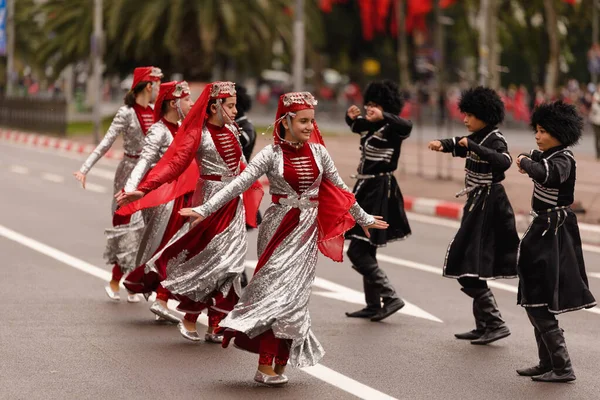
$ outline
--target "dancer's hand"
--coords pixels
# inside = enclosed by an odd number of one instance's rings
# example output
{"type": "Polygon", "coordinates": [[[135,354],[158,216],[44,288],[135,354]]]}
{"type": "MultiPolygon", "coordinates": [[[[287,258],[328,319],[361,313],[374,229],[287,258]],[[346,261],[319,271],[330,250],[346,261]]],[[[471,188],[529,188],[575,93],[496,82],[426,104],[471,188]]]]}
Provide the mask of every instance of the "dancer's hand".
{"type": "Polygon", "coordinates": [[[524,155],[520,155],[517,159],[516,163],[518,168],[518,171],[522,174],[526,174],[526,172],[521,168],[520,163],[522,159],[528,157],[524,155]]]}
{"type": "Polygon", "coordinates": [[[429,142],[428,147],[430,150],[435,151],[441,152],[443,149],[443,147],[441,141],[437,140],[436,140],[429,142]]]}
{"type": "Polygon", "coordinates": [[[190,229],[192,229],[205,219],[205,217],[204,217],[193,210],[193,208],[182,208],[179,212],[180,215],[184,217],[189,217],[191,222],[190,229]]]}
{"type": "Polygon", "coordinates": [[[467,137],[463,137],[458,143],[459,145],[463,147],[468,148],[468,141],[467,137]]]}
{"type": "Polygon", "coordinates": [[[372,216],[375,218],[375,222],[372,224],[365,226],[362,227],[365,234],[367,238],[371,238],[370,237],[369,229],[376,229],[383,230],[388,228],[389,224],[383,220],[384,219],[380,216],[372,216]]]}
{"type": "Polygon", "coordinates": [[[119,207],[121,207],[138,200],[144,197],[145,193],[141,191],[137,190],[135,191],[129,192],[127,193],[122,191],[116,194],[115,198],[119,207]]]}
{"type": "Polygon", "coordinates": [[[360,117],[361,113],[360,108],[355,105],[353,105],[348,108],[347,113],[348,117],[352,120],[355,120],[359,115],[360,117]]]}
{"type": "Polygon", "coordinates": [[[85,189],[86,179],[86,174],[81,173],[80,171],[77,171],[73,173],[73,174],[76,179],[81,182],[83,189],[85,189]]]}

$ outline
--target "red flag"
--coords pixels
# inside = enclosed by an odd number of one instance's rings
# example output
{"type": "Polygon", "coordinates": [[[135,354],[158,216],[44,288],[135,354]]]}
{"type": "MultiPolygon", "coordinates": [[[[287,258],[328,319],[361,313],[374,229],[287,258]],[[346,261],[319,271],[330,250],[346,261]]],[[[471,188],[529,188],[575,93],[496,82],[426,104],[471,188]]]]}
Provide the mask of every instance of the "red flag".
{"type": "Polygon", "coordinates": [[[333,0],[320,0],[319,2],[319,6],[322,11],[326,13],[330,13],[332,11],[333,5],[333,0]]]}
{"type": "Polygon", "coordinates": [[[374,37],[374,13],[372,0],[359,0],[360,9],[363,35],[363,38],[368,41],[372,40],[374,37]]]}
{"type": "Polygon", "coordinates": [[[432,5],[431,0],[408,0],[408,7],[406,20],[406,24],[405,28],[407,32],[411,32],[415,29],[425,31],[425,17],[432,9],[432,5]]]}

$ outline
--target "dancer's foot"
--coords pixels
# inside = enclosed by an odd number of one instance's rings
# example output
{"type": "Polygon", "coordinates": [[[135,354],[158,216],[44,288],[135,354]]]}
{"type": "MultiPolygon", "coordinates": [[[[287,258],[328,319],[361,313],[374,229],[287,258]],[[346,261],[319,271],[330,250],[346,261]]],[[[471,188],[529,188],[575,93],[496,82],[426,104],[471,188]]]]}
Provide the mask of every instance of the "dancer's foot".
{"type": "Polygon", "coordinates": [[[284,375],[286,367],[285,365],[278,365],[277,363],[273,369],[276,374],[280,375],[284,375]]]}
{"type": "Polygon", "coordinates": [[[254,378],[255,381],[270,386],[277,386],[285,384],[290,380],[287,377],[276,374],[271,365],[259,365],[254,378]]]}
{"type": "Polygon", "coordinates": [[[201,341],[201,337],[197,334],[195,323],[188,321],[185,319],[178,323],[178,328],[182,336],[188,340],[196,342],[201,341]]]}
{"type": "Polygon", "coordinates": [[[216,333],[216,327],[212,327],[208,326],[205,335],[205,340],[206,342],[215,343],[222,343],[223,341],[223,334],[221,333],[216,333]]]}

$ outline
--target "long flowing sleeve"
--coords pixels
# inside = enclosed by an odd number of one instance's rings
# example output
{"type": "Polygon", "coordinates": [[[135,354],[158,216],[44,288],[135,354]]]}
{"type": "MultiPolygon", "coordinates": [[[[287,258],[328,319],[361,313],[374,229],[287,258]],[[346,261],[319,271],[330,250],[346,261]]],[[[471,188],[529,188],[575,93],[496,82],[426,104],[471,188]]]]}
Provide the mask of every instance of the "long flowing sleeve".
{"type": "Polygon", "coordinates": [[[104,156],[112,146],[119,135],[125,131],[130,123],[131,111],[127,106],[122,106],[118,111],[113,120],[107,132],[102,140],[92,152],[80,168],[80,173],[87,174],[92,167],[96,164],[98,160],[104,156]]]}
{"type": "Polygon", "coordinates": [[[197,127],[181,133],[181,138],[178,142],[180,135],[177,135],[177,139],[173,142],[165,155],[150,172],[142,184],[137,188],[145,193],[152,191],[164,184],[171,182],[176,179],[189,167],[195,156],[199,143],[202,132],[202,127],[197,127]]]}
{"type": "Polygon", "coordinates": [[[136,190],[141,181],[144,176],[152,166],[153,164],[157,163],[160,158],[160,148],[164,145],[165,137],[164,130],[161,130],[160,126],[154,124],[149,129],[145,138],[142,152],[138,161],[126,183],[124,189],[125,192],[130,192],[136,190]]]}
{"type": "MultiPolygon", "coordinates": [[[[351,192],[340,176],[330,155],[325,147],[321,145],[316,146],[320,146],[321,160],[323,171],[323,177],[340,189],[351,192]]],[[[364,226],[370,225],[375,222],[375,218],[371,215],[367,213],[361,208],[357,202],[355,202],[350,209],[349,212],[359,225],[364,226]]]]}
{"type": "Polygon", "coordinates": [[[256,181],[263,175],[267,173],[270,167],[273,153],[273,145],[266,147],[254,157],[241,174],[217,193],[211,199],[200,206],[193,208],[194,211],[204,217],[207,217],[244,192],[256,181]]]}

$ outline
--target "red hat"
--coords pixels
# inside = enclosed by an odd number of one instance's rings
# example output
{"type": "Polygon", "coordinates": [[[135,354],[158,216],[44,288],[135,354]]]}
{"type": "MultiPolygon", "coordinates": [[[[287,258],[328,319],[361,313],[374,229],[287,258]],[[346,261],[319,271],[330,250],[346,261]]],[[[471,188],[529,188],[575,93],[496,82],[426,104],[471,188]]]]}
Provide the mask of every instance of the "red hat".
{"type": "Polygon", "coordinates": [[[159,91],[154,107],[154,122],[156,122],[162,117],[161,113],[162,105],[165,100],[167,101],[181,99],[186,97],[190,95],[190,91],[188,83],[185,81],[176,82],[178,81],[173,81],[166,83],[162,83],[160,86],[159,91]]]}
{"type": "Polygon", "coordinates": [[[160,81],[163,76],[163,74],[160,68],[150,66],[148,67],[139,67],[134,69],[133,80],[131,88],[132,91],[139,83],[146,81],[160,81]]]}
{"type": "MultiPolygon", "coordinates": [[[[318,102],[310,92],[292,92],[284,94],[280,97],[273,131],[274,141],[275,145],[282,142],[279,130],[280,123],[288,113],[295,113],[302,110],[309,109],[314,109],[318,102]]],[[[309,142],[324,144],[324,143],[316,122],[313,122],[313,131],[309,140],[309,142]]]]}

